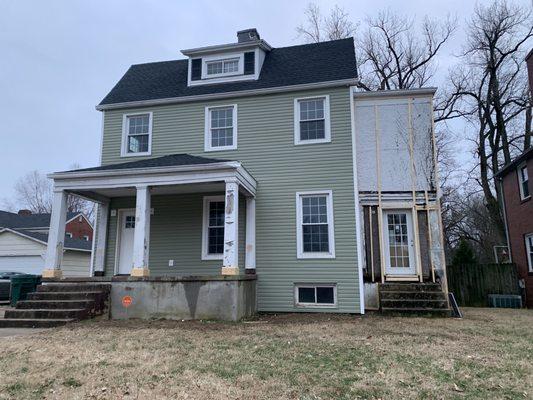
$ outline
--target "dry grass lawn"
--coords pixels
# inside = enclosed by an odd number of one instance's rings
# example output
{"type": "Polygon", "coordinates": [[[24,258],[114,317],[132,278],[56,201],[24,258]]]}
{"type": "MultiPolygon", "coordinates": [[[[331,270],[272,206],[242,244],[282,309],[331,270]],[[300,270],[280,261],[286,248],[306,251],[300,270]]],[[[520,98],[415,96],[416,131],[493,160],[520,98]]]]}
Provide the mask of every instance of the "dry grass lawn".
{"type": "Polygon", "coordinates": [[[404,317],[394,318],[371,314],[364,317],[331,315],[267,315],[246,323],[139,321],[88,321],[25,336],[3,338],[0,343],[0,399],[291,399],[422,398],[533,398],[533,311],[518,310],[466,309],[464,320],[404,317]]]}

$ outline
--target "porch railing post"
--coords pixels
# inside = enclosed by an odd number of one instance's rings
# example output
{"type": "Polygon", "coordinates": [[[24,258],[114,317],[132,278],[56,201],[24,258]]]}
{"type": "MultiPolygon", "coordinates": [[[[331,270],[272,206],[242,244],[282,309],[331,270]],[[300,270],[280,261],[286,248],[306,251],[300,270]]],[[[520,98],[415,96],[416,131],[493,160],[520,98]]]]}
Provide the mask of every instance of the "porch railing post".
{"type": "Polygon", "coordinates": [[[256,228],[255,224],[256,216],[256,211],[255,209],[256,205],[254,197],[246,197],[246,243],[245,250],[246,248],[245,259],[245,271],[249,273],[255,272],[256,262],[256,253],[255,249],[256,243],[256,228]]]}
{"type": "Polygon", "coordinates": [[[233,180],[227,180],[225,186],[225,212],[224,235],[224,247],[222,275],[239,275],[238,256],[238,219],[239,197],[239,190],[238,183],[233,180]]]}
{"type": "Polygon", "coordinates": [[[144,186],[136,186],[136,203],[135,224],[134,233],[133,256],[133,267],[131,271],[131,276],[144,277],[149,276],[149,268],[148,264],[149,260],[150,234],[150,218],[151,200],[150,187],[142,185],[144,186]]]}
{"type": "Polygon", "coordinates": [[[47,248],[45,259],[45,267],[42,274],[42,278],[61,278],[62,274],[61,267],[65,236],[65,228],[67,208],[67,193],[61,189],[53,192],[53,200],[47,248]]]}

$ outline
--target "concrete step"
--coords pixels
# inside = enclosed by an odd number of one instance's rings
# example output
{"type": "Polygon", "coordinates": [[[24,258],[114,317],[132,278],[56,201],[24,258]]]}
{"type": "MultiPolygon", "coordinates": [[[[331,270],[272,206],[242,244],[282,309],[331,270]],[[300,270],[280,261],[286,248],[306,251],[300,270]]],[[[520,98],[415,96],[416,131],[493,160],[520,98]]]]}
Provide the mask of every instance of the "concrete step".
{"type": "Polygon", "coordinates": [[[100,291],[64,291],[66,292],[44,291],[43,292],[37,291],[39,292],[29,293],[27,300],[85,300],[89,299],[93,300],[98,301],[104,300],[108,294],[104,292],[100,291]]]}
{"type": "Polygon", "coordinates": [[[11,309],[5,311],[4,318],[9,319],[55,319],[53,320],[62,319],[77,319],[75,320],[83,319],[89,317],[89,310],[85,309],[11,309]]]}
{"type": "Polygon", "coordinates": [[[102,284],[80,283],[50,283],[37,286],[37,292],[73,292],[96,291],[108,292],[112,289],[110,284],[102,284]]]}
{"type": "Polygon", "coordinates": [[[409,299],[432,300],[446,300],[446,295],[441,291],[381,291],[380,294],[382,300],[389,299],[409,299]]]}
{"type": "Polygon", "coordinates": [[[381,299],[381,308],[407,309],[417,308],[430,309],[445,309],[448,305],[446,300],[409,299],[381,299]]]}
{"type": "Polygon", "coordinates": [[[49,328],[64,325],[70,322],[74,322],[74,319],[11,319],[5,318],[0,320],[0,328],[49,328]]]}
{"type": "Polygon", "coordinates": [[[83,300],[25,300],[19,301],[16,305],[16,309],[91,309],[96,308],[96,304],[95,300],[89,299],[83,300]]]}
{"type": "Polygon", "coordinates": [[[403,283],[397,282],[399,283],[388,283],[380,284],[379,288],[381,292],[388,291],[443,291],[439,283],[430,283],[432,282],[424,283],[403,283]]]}
{"type": "Polygon", "coordinates": [[[451,317],[451,310],[446,308],[442,309],[426,308],[421,307],[403,308],[400,309],[396,308],[381,307],[381,312],[388,315],[413,315],[422,316],[424,315],[440,317],[451,317]]]}

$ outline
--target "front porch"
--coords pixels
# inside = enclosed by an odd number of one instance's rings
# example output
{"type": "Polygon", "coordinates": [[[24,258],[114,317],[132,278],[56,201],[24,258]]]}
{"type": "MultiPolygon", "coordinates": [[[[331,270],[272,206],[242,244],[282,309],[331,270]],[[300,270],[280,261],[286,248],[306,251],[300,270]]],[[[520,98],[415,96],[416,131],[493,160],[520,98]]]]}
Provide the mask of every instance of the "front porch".
{"type": "Polygon", "coordinates": [[[130,275],[136,277],[171,275],[236,275],[255,272],[255,204],[256,182],[240,163],[182,155],[175,155],[155,159],[52,174],[54,181],[54,200],[47,253],[43,278],[62,278],[61,267],[67,195],[72,194],[97,202],[98,207],[91,276],[130,275]]]}
{"type": "Polygon", "coordinates": [[[50,284],[87,284],[106,283],[110,285],[110,314],[112,318],[153,318],[186,319],[207,318],[233,320],[254,314],[256,308],[255,289],[255,206],[256,182],[240,163],[185,155],[175,155],[155,159],[52,174],[54,181],[54,199],[45,269],[42,277],[50,284]],[[97,202],[98,208],[90,280],[62,278],[61,268],[66,200],[69,193],[97,202]]]}

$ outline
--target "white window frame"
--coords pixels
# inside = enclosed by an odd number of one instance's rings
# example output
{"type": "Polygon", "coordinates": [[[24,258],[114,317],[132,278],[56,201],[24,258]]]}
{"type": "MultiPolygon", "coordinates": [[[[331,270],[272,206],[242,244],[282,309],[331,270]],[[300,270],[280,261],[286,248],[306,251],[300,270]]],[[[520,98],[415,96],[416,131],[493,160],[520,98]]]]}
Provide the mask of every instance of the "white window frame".
{"type": "Polygon", "coordinates": [[[152,147],[152,134],[153,116],[153,112],[136,112],[134,113],[129,113],[123,114],[122,131],[121,156],[122,157],[150,156],[152,147]],[[148,145],[148,151],[144,152],[130,153],[127,151],[128,143],[128,138],[129,134],[128,130],[128,117],[133,116],[138,116],[141,115],[148,115],[149,117],[148,145]]]}
{"type": "Polygon", "coordinates": [[[207,56],[202,58],[202,68],[201,79],[210,81],[218,78],[222,78],[235,76],[244,74],[244,53],[230,53],[226,54],[212,56],[207,56]],[[237,71],[217,74],[207,74],[207,65],[210,63],[224,61],[228,61],[231,60],[238,60],[238,67],[237,71]]]}
{"type": "Polygon", "coordinates": [[[335,247],[333,199],[332,190],[319,190],[313,191],[296,192],[296,213],[297,257],[299,259],[335,259],[335,247]],[[329,252],[304,252],[303,249],[303,228],[302,230],[303,221],[302,217],[303,215],[301,198],[307,196],[322,196],[326,195],[327,214],[328,222],[328,232],[329,252]]]}
{"type": "Polygon", "coordinates": [[[294,303],[296,307],[301,308],[337,308],[337,284],[327,283],[323,284],[319,283],[298,283],[294,285],[294,303]],[[315,288],[315,301],[316,299],[316,291],[318,287],[333,288],[333,293],[334,301],[332,304],[316,303],[303,303],[299,302],[299,288],[315,288]]]}
{"type": "Polygon", "coordinates": [[[73,238],[73,234],[71,232],[67,232],[65,233],[66,237],[71,238],[73,238]]]}
{"type": "Polygon", "coordinates": [[[87,235],[83,235],[83,239],[86,241],[89,241],[89,236],[87,235]]]}
{"type": "Polygon", "coordinates": [[[300,97],[294,99],[294,144],[297,145],[312,144],[323,143],[327,143],[331,142],[331,133],[330,110],[330,102],[329,95],[316,95],[318,96],[300,97]],[[324,99],[324,120],[325,137],[322,139],[300,140],[300,101],[307,100],[311,100],[314,99],[324,99]]]}
{"type": "Polygon", "coordinates": [[[530,233],[525,235],[525,243],[526,257],[528,261],[528,268],[530,273],[533,273],[533,257],[532,253],[529,248],[529,241],[531,241],[533,247],[533,233],[530,233]]]}
{"type": "Polygon", "coordinates": [[[223,253],[219,254],[208,254],[208,237],[209,215],[209,206],[211,202],[225,202],[225,195],[219,195],[217,196],[204,196],[203,201],[203,213],[202,236],[202,251],[201,260],[223,260],[223,253]]]}
{"type": "Polygon", "coordinates": [[[524,195],[523,185],[524,181],[522,177],[522,171],[525,167],[526,173],[528,176],[528,186],[529,184],[529,176],[527,168],[527,163],[525,162],[520,164],[517,168],[518,181],[519,187],[520,199],[522,200],[526,200],[530,198],[531,198],[531,193],[527,196],[524,195]]]}
{"type": "Polygon", "coordinates": [[[204,151],[208,152],[213,151],[237,150],[238,126],[238,119],[237,104],[226,104],[225,105],[205,106],[205,111],[204,151]],[[211,110],[219,108],[228,108],[233,107],[233,144],[230,146],[223,146],[211,147],[211,110]]]}

